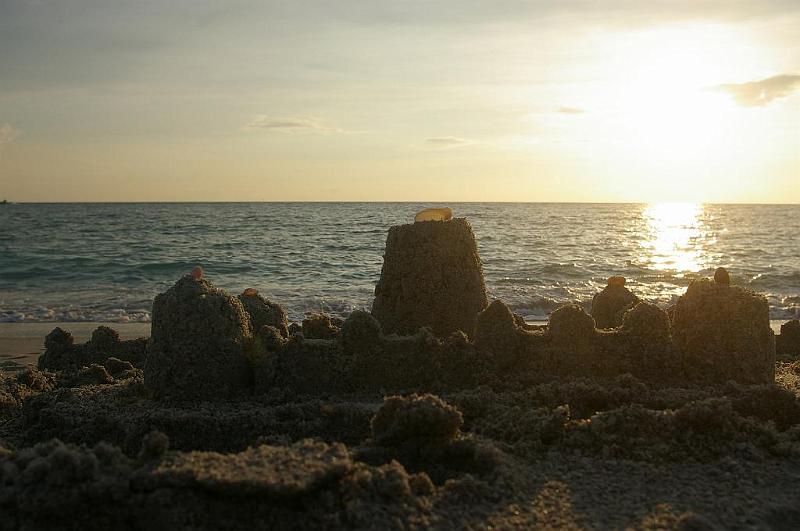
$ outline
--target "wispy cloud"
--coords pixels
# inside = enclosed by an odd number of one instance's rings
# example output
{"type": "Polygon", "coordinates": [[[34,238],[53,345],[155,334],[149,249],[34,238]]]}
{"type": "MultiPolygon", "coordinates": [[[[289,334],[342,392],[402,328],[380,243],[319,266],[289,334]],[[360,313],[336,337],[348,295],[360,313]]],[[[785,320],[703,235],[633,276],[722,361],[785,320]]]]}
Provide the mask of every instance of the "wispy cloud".
{"type": "Polygon", "coordinates": [[[294,117],[273,117],[265,115],[256,115],[253,120],[246,125],[246,129],[253,130],[267,130],[287,133],[298,132],[339,133],[345,132],[342,129],[324,124],[320,119],[313,117],[296,116],[294,117]]]}
{"type": "Polygon", "coordinates": [[[766,105],[776,99],[789,96],[800,88],[800,75],[783,74],[761,80],[748,82],[737,84],[725,84],[719,85],[713,88],[729,93],[737,103],[743,106],[753,107],[766,105]]]}
{"type": "Polygon", "coordinates": [[[557,113],[562,114],[567,114],[571,115],[584,114],[588,111],[584,109],[574,107],[562,106],[556,110],[557,113]]]}
{"type": "Polygon", "coordinates": [[[11,142],[16,139],[19,135],[19,131],[7,123],[3,123],[5,124],[0,124],[0,146],[11,142]]]}
{"type": "Polygon", "coordinates": [[[452,136],[442,136],[438,137],[430,137],[425,139],[425,142],[430,145],[442,148],[448,148],[461,147],[474,144],[475,141],[468,139],[452,136]]]}

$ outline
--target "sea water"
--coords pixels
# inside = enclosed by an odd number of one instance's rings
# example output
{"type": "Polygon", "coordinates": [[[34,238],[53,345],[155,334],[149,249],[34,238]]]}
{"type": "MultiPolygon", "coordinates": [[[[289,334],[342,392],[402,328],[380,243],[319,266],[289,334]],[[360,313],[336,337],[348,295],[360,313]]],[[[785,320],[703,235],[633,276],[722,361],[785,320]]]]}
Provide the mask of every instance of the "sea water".
{"type": "Polygon", "coordinates": [[[149,322],[153,298],[198,264],[214,284],[236,295],[249,286],[283,306],[293,321],[318,310],[343,317],[355,308],[369,308],[380,272],[388,227],[411,222],[415,213],[425,207],[450,206],[456,216],[468,218],[474,229],[490,298],[500,298],[529,320],[543,319],[560,304],[577,301],[588,309],[592,298],[613,274],[626,276],[629,288],[642,298],[666,308],[673,303],[693,278],[711,276],[718,265],[729,269],[734,282],[767,295],[772,319],[800,318],[800,205],[457,203],[154,203],[146,204],[17,204],[0,206],[0,322],[149,322]]]}

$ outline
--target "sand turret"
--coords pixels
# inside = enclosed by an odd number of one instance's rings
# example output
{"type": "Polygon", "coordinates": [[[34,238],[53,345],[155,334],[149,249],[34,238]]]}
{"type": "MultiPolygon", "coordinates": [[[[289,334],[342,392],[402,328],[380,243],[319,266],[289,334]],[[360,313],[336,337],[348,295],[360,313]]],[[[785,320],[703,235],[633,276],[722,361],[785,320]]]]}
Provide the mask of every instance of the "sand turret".
{"type": "Polygon", "coordinates": [[[602,291],[595,295],[592,301],[591,315],[595,320],[597,328],[613,328],[621,325],[624,312],[639,302],[639,298],[628,289],[625,286],[626,279],[621,276],[613,276],[608,279],[607,285],[602,291]]]}
{"type": "Polygon", "coordinates": [[[250,319],[253,331],[255,333],[266,325],[272,326],[279,330],[283,337],[288,337],[288,319],[285,311],[279,304],[274,303],[260,295],[256,289],[252,288],[247,288],[238,298],[248,315],[250,319]]]}
{"type": "Polygon", "coordinates": [[[166,292],[156,296],[153,307],[150,351],[145,369],[145,384],[157,398],[194,399],[215,399],[234,396],[247,388],[250,372],[244,344],[249,340],[251,327],[248,315],[238,299],[213,286],[208,280],[187,274],[166,292]]]}
{"type": "Polygon", "coordinates": [[[742,383],[770,383],[774,380],[775,362],[775,338],[770,326],[768,302],[765,297],[740,287],[703,279],[691,283],[684,294],[678,300],[673,310],[672,335],[675,342],[686,357],[687,365],[695,370],[706,372],[718,380],[732,379],[742,383]]]}
{"type": "Polygon", "coordinates": [[[780,333],[776,338],[776,350],[777,354],[786,357],[800,357],[800,320],[794,319],[782,324],[780,328],[780,333]]]}
{"type": "Polygon", "coordinates": [[[481,264],[471,226],[465,218],[456,218],[448,221],[427,221],[391,227],[388,235],[381,276],[376,288],[372,311],[386,333],[412,333],[422,327],[429,326],[436,335],[445,336],[460,329],[472,336],[478,313],[488,305],[481,264]]]}

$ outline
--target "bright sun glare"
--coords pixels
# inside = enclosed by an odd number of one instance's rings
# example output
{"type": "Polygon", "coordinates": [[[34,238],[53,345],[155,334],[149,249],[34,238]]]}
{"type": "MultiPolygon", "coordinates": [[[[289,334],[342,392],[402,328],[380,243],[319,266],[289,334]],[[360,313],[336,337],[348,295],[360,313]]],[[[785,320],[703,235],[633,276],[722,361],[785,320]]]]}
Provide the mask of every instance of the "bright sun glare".
{"type": "Polygon", "coordinates": [[[674,271],[680,274],[697,272],[705,267],[709,258],[706,253],[706,248],[714,243],[714,239],[703,224],[704,207],[700,204],[688,203],[662,203],[647,205],[642,214],[646,223],[647,237],[641,241],[642,253],[638,260],[654,269],[665,271],[674,271]]]}
{"type": "Polygon", "coordinates": [[[621,123],[634,147],[643,150],[643,155],[659,160],[675,158],[692,161],[723,155],[719,150],[725,146],[726,124],[736,107],[727,96],[710,88],[721,79],[726,79],[725,65],[730,63],[729,53],[714,43],[715,36],[689,29],[650,31],[640,36],[641,43],[634,43],[629,58],[629,67],[618,103],[621,123]]]}
{"type": "Polygon", "coordinates": [[[590,97],[593,105],[607,110],[595,118],[591,138],[614,152],[609,158],[617,173],[628,171],[641,177],[634,185],[642,198],[701,201],[719,189],[719,181],[729,168],[736,168],[749,153],[758,152],[758,146],[748,143],[749,149],[740,149],[750,116],[736,105],[727,94],[715,88],[725,81],[741,77],[738,69],[752,63],[754,58],[745,51],[731,61],[731,50],[739,53],[746,36],[726,30],[690,26],[634,32],[618,38],[608,50],[610,58],[603,67],[614,75],[590,97]],[[669,190],[669,197],[664,197],[664,190],[669,190]]]}

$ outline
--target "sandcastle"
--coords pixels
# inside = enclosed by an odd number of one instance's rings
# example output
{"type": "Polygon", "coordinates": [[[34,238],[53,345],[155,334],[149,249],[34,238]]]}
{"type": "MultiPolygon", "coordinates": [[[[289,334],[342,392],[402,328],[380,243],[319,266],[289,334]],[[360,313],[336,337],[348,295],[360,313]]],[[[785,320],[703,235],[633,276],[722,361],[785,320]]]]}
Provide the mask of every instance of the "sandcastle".
{"type": "Polygon", "coordinates": [[[591,315],[595,320],[597,328],[613,328],[621,325],[624,311],[631,308],[641,300],[625,287],[626,279],[621,276],[613,276],[608,279],[608,285],[600,292],[593,297],[592,304],[591,315]]]}
{"type": "Polygon", "coordinates": [[[117,332],[107,326],[100,326],[93,332],[90,340],[82,344],[75,344],[72,335],[59,327],[54,328],[45,338],[45,350],[38,360],[38,366],[39,370],[64,371],[72,372],[93,364],[103,364],[109,359],[113,358],[136,365],[143,364],[147,354],[148,338],[142,338],[125,341],[121,340],[117,332]]]}
{"type": "Polygon", "coordinates": [[[721,378],[728,378],[744,383],[774,381],[775,338],[769,322],[769,310],[766,298],[742,287],[704,279],[690,283],[685,294],[678,299],[672,313],[672,335],[677,346],[688,359],[687,365],[700,372],[714,372],[721,378]]]}
{"type": "Polygon", "coordinates": [[[800,320],[794,319],[781,325],[780,333],[776,338],[776,354],[780,355],[787,358],[800,358],[800,320]]]}
{"type": "Polygon", "coordinates": [[[195,399],[208,399],[232,397],[248,387],[249,369],[246,347],[252,335],[250,318],[239,300],[216,288],[201,276],[193,274],[185,276],[166,292],[155,297],[153,308],[150,348],[144,374],[145,384],[156,398],[195,399]]]}
{"type": "Polygon", "coordinates": [[[302,323],[289,326],[284,310],[249,288],[237,298],[228,295],[200,275],[188,275],[155,301],[151,345],[144,382],[157,398],[206,399],[267,392],[276,387],[313,395],[336,391],[459,388],[527,372],[556,377],[614,377],[628,373],[650,382],[715,382],[768,383],[774,380],[775,340],[769,326],[768,307],[764,297],[730,284],[725,272],[716,271],[717,281],[701,280],[693,282],[668,315],[664,310],[642,301],[625,286],[625,277],[613,276],[593,300],[591,316],[580,305],[566,305],[553,312],[546,327],[532,327],[500,301],[488,303],[473,231],[465,218],[444,221],[425,221],[389,228],[385,258],[371,313],[356,310],[344,321],[320,314],[309,315],[302,323]]]}
{"type": "MultiPolygon", "coordinates": [[[[580,488],[582,503],[592,491],[606,508],[608,471],[625,470],[614,479],[636,499],[668,471],[694,469],[699,493],[723,485],[750,501],[742,485],[763,484],[761,506],[777,498],[795,516],[793,464],[799,454],[800,401],[795,390],[773,383],[774,351],[765,299],[759,295],[722,281],[695,280],[669,314],[652,304],[639,301],[613,306],[614,326],[604,328],[577,303],[554,310],[546,326],[530,326],[500,300],[475,306],[471,327],[445,320],[434,312],[457,308],[461,298],[448,299],[453,306],[424,307],[419,322],[400,333],[386,328],[370,311],[354,310],[344,321],[317,313],[288,326],[285,311],[250,287],[236,298],[215,287],[201,272],[184,276],[154,301],[152,340],[121,341],[114,331],[101,326],[84,345],[59,328],[48,335],[40,366],[0,382],[0,529],[76,527],[86,528],[284,528],[423,527],[425,522],[467,528],[497,524],[496,515],[559,485],[540,478],[593,478],[592,489],[580,488]],[[754,475],[760,465],[779,472],[785,483],[754,475]],[[746,474],[753,482],[739,482],[736,473],[746,474]]],[[[464,220],[419,222],[415,238],[437,237],[439,230],[454,230],[448,252],[474,258],[480,287],[484,287],[471,230],[464,220]]],[[[394,284],[428,278],[394,259],[383,270],[398,273],[394,284]]],[[[784,324],[779,344],[791,351],[800,335],[800,320],[784,324]]],[[[625,516],[604,527],[626,527],[643,515],[637,505],[633,520],[625,516]]],[[[778,378],[795,378],[797,363],[784,363],[778,378]]],[[[513,526],[543,526],[541,520],[519,520],[514,509],[513,526]]],[[[438,275],[459,274],[464,261],[438,270],[438,275]]],[[[648,507],[665,501],[660,487],[646,501],[648,507]]],[[[625,283],[613,276],[602,298],[625,283]]],[[[775,523],[771,513],[753,525],[767,527],[775,523]]]]}
{"type": "MultiPolygon", "coordinates": [[[[314,396],[332,392],[457,389],[511,377],[615,377],[628,373],[647,382],[671,383],[712,382],[768,383],[774,381],[775,339],[770,327],[766,298],[732,284],[718,269],[715,280],[694,280],[669,313],[643,301],[625,287],[625,278],[613,276],[593,300],[591,316],[579,305],[564,305],[552,313],[546,326],[529,326],[500,300],[488,304],[472,228],[464,218],[443,221],[424,221],[390,228],[385,258],[372,311],[354,310],[345,321],[318,313],[290,326],[284,309],[249,288],[236,298],[213,286],[198,267],[155,298],[151,339],[122,343],[111,329],[99,328],[88,343],[74,346],[70,335],[57,327],[48,337],[40,368],[73,373],[73,379],[101,384],[129,376],[143,366],[145,387],[159,400],[212,400],[266,393],[275,387],[314,396]]],[[[787,323],[779,342],[783,353],[793,349],[800,323],[787,323]]]]}
{"type": "Polygon", "coordinates": [[[459,330],[471,335],[474,331],[477,314],[488,305],[481,264],[471,226],[465,218],[456,218],[446,221],[427,221],[391,227],[388,235],[381,275],[375,290],[372,312],[382,326],[385,333],[412,334],[421,327],[428,327],[438,336],[446,336],[459,330]]]}
{"type": "Polygon", "coordinates": [[[286,313],[281,306],[270,301],[259,295],[258,291],[254,288],[247,288],[238,298],[246,312],[249,316],[252,329],[257,332],[262,326],[268,325],[276,328],[284,338],[288,336],[288,319],[286,313]]]}

